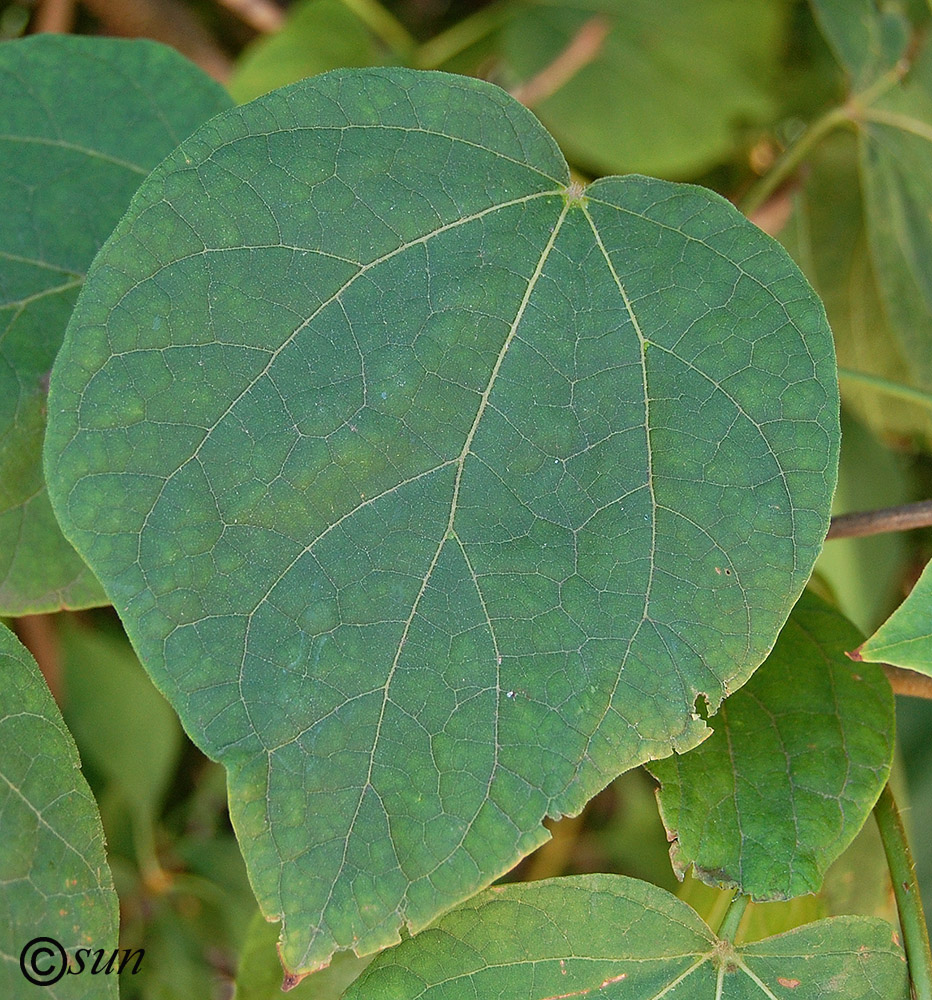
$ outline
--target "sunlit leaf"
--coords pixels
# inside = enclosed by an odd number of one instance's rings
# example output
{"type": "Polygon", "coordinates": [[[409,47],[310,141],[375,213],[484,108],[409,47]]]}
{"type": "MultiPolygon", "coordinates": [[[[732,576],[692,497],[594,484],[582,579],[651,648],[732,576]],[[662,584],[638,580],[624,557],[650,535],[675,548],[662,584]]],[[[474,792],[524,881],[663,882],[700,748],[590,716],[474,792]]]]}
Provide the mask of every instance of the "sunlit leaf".
{"type": "Polygon", "coordinates": [[[616,0],[524,0],[505,29],[501,48],[508,68],[527,89],[523,96],[559,141],[571,162],[600,173],[636,171],[679,177],[694,175],[734,152],[740,125],[766,120],[774,111],[768,84],[776,76],[786,5],[770,0],[616,0]]]}
{"type": "Polygon", "coordinates": [[[733,886],[756,899],[785,899],[819,890],[826,870],[860,830],[888,778],[893,754],[894,705],[889,683],[878,668],[853,664],[844,654],[860,641],[858,631],[835,610],[807,591],[795,607],[771,655],[743,689],[728,698],[711,723],[715,733],[692,752],[650,765],[662,785],[658,798],[672,844],[671,857],[680,875],[691,864],[697,877],[713,885],[733,886]]]}
{"type": "Polygon", "coordinates": [[[618,876],[595,875],[511,885],[488,891],[450,913],[421,935],[376,958],[345,995],[345,1000],[470,1000],[492,996],[505,1000],[550,1000],[589,995],[607,1000],[656,1000],[669,995],[681,1000],[824,1000],[856,997],[860,1000],[907,1000],[906,962],[889,923],[871,918],[842,917],[816,922],[773,938],[738,947],[715,936],[692,909],[672,895],[648,883],[618,876]]]}
{"type": "Polygon", "coordinates": [[[876,663],[886,663],[932,675],[932,565],[927,565],[919,579],[907,597],[886,621],[858,648],[857,658],[876,663]]]}
{"type": "Polygon", "coordinates": [[[379,61],[379,52],[370,31],[342,0],[305,0],[290,8],[281,29],[270,36],[259,39],[246,48],[237,61],[235,71],[228,85],[233,98],[241,102],[251,100],[276,88],[335,68],[373,65],[379,61]]]}
{"type": "Polygon", "coordinates": [[[231,104],[221,88],[174,51],[153,43],[54,35],[40,35],[0,45],[0,329],[0,613],[10,615],[107,603],[99,584],[59,531],[45,492],[41,464],[49,373],[89,263],[128,205],[131,196],[150,169],[207,118],[231,104]]]}
{"type": "Polygon", "coordinates": [[[820,303],[782,250],[719,196],[633,175],[574,188],[557,147],[529,112],[494,86],[461,77],[385,69],[329,73],[216,117],[152,173],[93,267],[54,373],[47,464],[53,500],[66,532],[105,583],[141,658],[197,742],[229,769],[231,813],[264,914],[284,917],[282,956],[291,973],[311,972],[337,949],[378,950],[483,887],[544,840],[542,817],[574,812],[623,769],[697,744],[708,731],[693,709],[700,694],[714,707],[761,663],[809,574],[826,529],[839,438],[832,343],[820,303]]]}
{"type": "MultiPolygon", "coordinates": [[[[105,855],[103,833],[95,801],[81,773],[76,748],[34,660],[8,629],[0,626],[0,895],[0,993],[5,997],[26,997],[26,991],[54,998],[117,998],[116,976],[65,975],[57,982],[43,987],[28,984],[20,967],[20,957],[29,942],[40,936],[54,939],[72,961],[78,948],[102,949],[108,957],[117,946],[118,903],[105,855]]],[[[50,980],[62,967],[60,953],[34,954],[34,964],[28,959],[34,948],[24,958],[26,968],[40,981],[47,970],[50,980]]]]}

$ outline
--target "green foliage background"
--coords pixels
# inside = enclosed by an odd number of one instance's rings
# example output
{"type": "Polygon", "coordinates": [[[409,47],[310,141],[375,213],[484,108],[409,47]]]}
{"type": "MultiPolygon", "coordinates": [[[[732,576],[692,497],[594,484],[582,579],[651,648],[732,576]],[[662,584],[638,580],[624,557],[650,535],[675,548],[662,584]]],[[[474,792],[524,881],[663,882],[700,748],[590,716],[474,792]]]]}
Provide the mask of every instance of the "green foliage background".
{"type": "MultiPolygon", "coordinates": [[[[441,6],[306,0],[289,6],[279,31],[254,39],[220,6],[191,4],[230,59],[229,94],[241,103],[308,75],[346,66],[438,68],[488,79],[522,98],[559,142],[576,183],[628,172],[701,183],[736,203],[782,241],[825,302],[841,370],[843,437],[835,512],[877,507],[928,496],[932,357],[932,45],[926,44],[930,6],[916,1],[624,0],[441,6]]],[[[620,927],[633,894],[649,892],[656,913],[693,929],[696,957],[716,946],[703,920],[676,916],[685,901],[714,929],[734,885],[760,899],[793,898],[751,904],[738,940],[752,971],[779,959],[845,950],[868,925],[832,924],[831,936],[772,944],[747,944],[828,916],[852,913],[895,920],[883,857],[867,812],[887,776],[893,752],[892,704],[882,673],[864,662],[862,675],[843,656],[885,621],[929,559],[929,539],[924,532],[831,542],[816,567],[816,586],[861,632],[823,601],[807,595],[766,665],[708,723],[717,735],[691,754],[653,764],[679,875],[694,865],[700,879],[675,880],[651,779],[640,769],[618,777],[578,816],[550,823],[553,839],[506,877],[506,881],[612,871],[656,884],[576,881],[572,893],[531,885],[480,897],[373,965],[349,995],[434,996],[431,980],[456,967],[466,989],[480,988],[482,969],[456,965],[459,947],[516,968],[509,997],[598,988],[630,957],[593,940],[581,919],[597,896],[620,927]],[[534,920],[567,906],[557,925],[581,930],[566,955],[598,946],[605,969],[552,969],[523,984],[507,931],[546,950],[546,937],[534,920]],[[774,783],[767,741],[753,738],[766,715],[790,764],[781,776],[807,834],[774,853],[783,798],[766,801],[774,783]],[[811,742],[831,744],[837,728],[846,748],[832,776],[811,742]],[[750,732],[747,756],[721,751],[722,736],[750,732]],[[438,964],[428,954],[440,937],[452,943],[438,964]],[[744,811],[765,825],[759,835],[745,831],[744,811]],[[688,801],[695,830],[678,814],[688,801]]],[[[0,220],[0,346],[5,390],[0,401],[0,614],[101,606],[104,594],[52,522],[39,469],[48,373],[87,270],[145,174],[201,123],[231,104],[221,88],[169,51],[139,44],[119,83],[106,83],[91,39],[80,39],[89,77],[82,92],[121,112],[122,124],[57,101],[51,48],[0,56],[2,143],[19,133],[54,139],[76,126],[102,176],[69,168],[73,147],[36,151],[28,179],[45,201],[24,199],[23,174],[0,171],[0,189],[13,209],[0,220]]],[[[238,996],[258,999],[279,994],[278,928],[261,920],[228,816],[224,769],[201,755],[137,660],[112,612],[104,608],[9,622],[39,655],[101,812],[71,848],[80,856],[99,849],[102,833],[121,909],[121,945],[148,949],[143,972],[120,983],[123,997],[220,996],[236,981],[238,996]]],[[[932,815],[929,702],[900,698],[894,776],[917,834],[932,815]]],[[[929,582],[924,576],[906,604],[862,649],[863,656],[928,672],[929,582]]],[[[163,619],[132,639],[197,743],[222,757],[229,736],[202,731],[215,712],[194,704],[204,675],[185,690],[161,672],[150,648],[166,634],[163,619]]],[[[128,409],[170,406],[169,384],[202,387],[205,407],[218,388],[185,356],[161,385],[151,369],[139,371],[148,399],[127,397],[124,372],[100,392],[128,409]]],[[[904,987],[883,924],[871,924],[872,967],[861,986],[796,996],[900,995],[904,987]]],[[[154,208],[189,199],[177,214],[234,245],[244,222],[232,210],[201,223],[199,193],[168,168],[168,186],[154,208]]],[[[103,551],[91,563],[112,578],[120,514],[101,489],[83,514],[103,551]]],[[[294,996],[337,998],[370,961],[341,953],[330,968],[301,982],[294,996]]],[[[269,326],[254,304],[277,283],[264,265],[254,269],[255,295],[233,303],[230,313],[246,330],[269,326]]],[[[9,895],[0,910],[9,955],[15,956],[26,903],[9,895]]],[[[265,558],[276,573],[275,548],[252,538],[234,569],[243,583],[265,558]]],[[[7,769],[24,741],[0,718],[1,772],[18,788],[28,782],[7,769]]],[[[217,292],[213,274],[201,292],[170,288],[180,315],[194,313],[217,292]]],[[[722,971],[703,958],[683,995],[712,996],[722,971]]],[[[8,3],[0,12],[0,32],[12,36],[28,27],[28,7],[8,3]]],[[[70,739],[48,697],[36,711],[64,738],[56,767],[69,767],[70,739]]],[[[14,645],[0,667],[21,686],[36,670],[14,645]]],[[[932,883],[932,841],[916,835],[914,845],[925,892],[932,883]]],[[[106,31],[106,16],[90,4],[79,11],[78,32],[106,31]]],[[[194,559],[210,526],[202,521],[176,543],[194,559]]],[[[183,652],[192,663],[209,664],[220,633],[183,652]]],[[[509,684],[510,707],[528,711],[530,677],[509,684]]],[[[173,457],[160,437],[149,442],[148,471],[173,457]]],[[[348,214],[341,246],[372,231],[348,214]]],[[[140,257],[167,258],[169,249],[139,239],[140,257]]],[[[114,435],[100,468],[124,463],[114,435]]],[[[3,968],[12,997],[23,987],[16,966],[3,968]]],[[[105,325],[87,306],[88,344],[105,325]]],[[[659,956],[654,985],[677,977],[659,956]]],[[[356,440],[345,467],[367,463],[356,440]]],[[[235,500],[256,512],[267,493],[235,500]]],[[[94,890],[113,899],[104,867],[94,890]]],[[[772,975],[792,982],[801,976],[784,964],[772,975]]],[[[11,872],[23,859],[14,851],[1,857],[11,872]]],[[[412,166],[434,176],[429,153],[412,166]]],[[[107,428],[106,404],[88,418],[107,428]]],[[[116,267],[102,285],[126,280],[116,267]]],[[[222,166],[209,185],[222,192],[222,166]]],[[[285,204],[276,226],[294,218],[285,204]]],[[[845,970],[819,972],[819,984],[845,970]]],[[[81,781],[69,794],[88,799],[81,781]]],[[[174,555],[161,572],[179,572],[174,555]]]]}

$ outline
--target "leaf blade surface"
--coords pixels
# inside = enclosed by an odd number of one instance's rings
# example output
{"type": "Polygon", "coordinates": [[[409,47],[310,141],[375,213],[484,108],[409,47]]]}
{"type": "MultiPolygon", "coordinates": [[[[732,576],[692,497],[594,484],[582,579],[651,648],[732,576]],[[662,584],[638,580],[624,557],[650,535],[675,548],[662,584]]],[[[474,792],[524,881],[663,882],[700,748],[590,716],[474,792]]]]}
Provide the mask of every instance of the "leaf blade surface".
{"type": "MultiPolygon", "coordinates": [[[[0,805],[4,834],[0,855],[0,874],[5,888],[0,897],[0,932],[2,936],[0,978],[7,996],[22,996],[26,981],[19,965],[20,954],[34,937],[49,936],[59,942],[71,960],[78,948],[101,949],[108,956],[118,945],[118,902],[106,858],[103,831],[95,800],[82,774],[75,744],[33,659],[6,627],[0,628],[0,805]]],[[[52,997],[70,998],[98,996],[117,997],[115,977],[65,976],[55,984],[42,984],[52,997]]],[[[36,955],[35,973],[57,969],[56,955],[36,955]]]]}

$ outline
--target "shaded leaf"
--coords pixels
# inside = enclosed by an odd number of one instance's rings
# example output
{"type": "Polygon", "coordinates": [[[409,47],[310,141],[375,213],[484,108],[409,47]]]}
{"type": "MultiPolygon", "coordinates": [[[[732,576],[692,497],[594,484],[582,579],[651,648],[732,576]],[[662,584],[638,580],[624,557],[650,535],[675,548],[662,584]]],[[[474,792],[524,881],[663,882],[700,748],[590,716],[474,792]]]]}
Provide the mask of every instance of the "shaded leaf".
{"type": "Polygon", "coordinates": [[[378,997],[382,1000],[465,1000],[492,996],[507,1000],[553,1000],[581,996],[651,1000],[674,994],[678,1000],[746,1000],[791,997],[795,1000],[825,1000],[830,997],[903,1000],[908,996],[905,959],[887,922],[869,918],[841,917],[813,923],[780,936],[738,947],[716,938],[690,907],[653,885],[619,876],[594,875],[513,885],[489,890],[448,914],[427,931],[376,958],[345,995],[345,1000],[378,997]]]}
{"type": "Polygon", "coordinates": [[[246,48],[240,56],[228,86],[230,93],[239,102],[249,101],[278,87],[336,68],[370,66],[380,61],[378,50],[370,31],[342,0],[305,0],[290,7],[281,30],[272,35],[258,39],[246,48]]]}
{"type": "MultiPolygon", "coordinates": [[[[882,299],[869,247],[857,158],[857,143],[854,137],[840,132],[825,140],[810,159],[806,183],[793,195],[794,208],[790,223],[780,236],[824,301],[835,338],[839,369],[867,373],[897,384],[921,386],[921,380],[906,350],[901,346],[882,299]]],[[[840,385],[844,406],[879,434],[893,435],[932,438],[932,420],[929,409],[893,396],[874,387],[842,377],[840,385]]]]}
{"type": "Polygon", "coordinates": [[[529,112],[492,85],[442,74],[388,69],[327,73],[208,122],[148,179],[95,265],[55,369],[47,458],[53,501],[67,533],[106,583],[140,657],[203,749],[228,767],[232,816],[264,914],[284,917],[282,955],[291,972],[311,972],[337,949],[378,950],[486,885],[545,839],[541,818],[574,812],[623,769],[698,743],[708,732],[693,708],[700,693],[714,706],[762,661],[811,569],[824,536],[837,456],[837,407],[831,339],[820,304],[783,251],[716,194],[639,177],[605,178],[580,192],[553,142],[529,112]]]}
{"type": "Polygon", "coordinates": [[[138,850],[143,852],[143,861],[154,860],[153,828],[177,762],[183,739],[177,716],[143,671],[126,639],[106,634],[103,630],[82,628],[71,624],[61,627],[63,668],[64,714],[87,766],[92,766],[111,785],[132,816],[138,850]]]}
{"type": "MultiPolygon", "coordinates": [[[[55,938],[73,960],[77,948],[103,949],[108,956],[117,946],[118,902],[105,856],[103,833],[95,801],[82,775],[76,748],[34,660],[8,629],[0,626],[0,822],[3,834],[0,842],[0,992],[5,997],[24,996],[24,989],[42,993],[41,987],[28,985],[19,966],[20,954],[29,942],[38,936],[55,938]]],[[[43,996],[61,998],[117,997],[115,976],[64,975],[56,984],[45,987],[43,996]]],[[[38,955],[35,968],[39,971],[59,969],[54,955],[38,955]]]]}
{"type": "Polygon", "coordinates": [[[52,35],[40,35],[0,45],[0,202],[5,207],[0,215],[0,614],[11,615],[106,603],[106,596],[84,563],[62,537],[45,493],[40,460],[46,413],[48,377],[88,265],[125,210],[131,196],[149,170],[197,126],[230,103],[222,89],[173,50],[153,43],[52,35]]]}
{"type": "MultiPolygon", "coordinates": [[[[835,539],[824,548],[816,564],[816,572],[828,582],[835,604],[863,633],[869,633],[892,611],[902,596],[902,584],[909,570],[913,549],[910,538],[904,532],[890,532],[872,536],[835,539]]],[[[885,446],[864,426],[842,409],[842,442],[838,482],[833,502],[833,513],[838,514],[870,510],[907,503],[914,498],[912,475],[905,457],[885,446]]]]}
{"type": "Polygon", "coordinates": [[[853,86],[859,89],[874,81],[881,74],[891,71],[905,54],[910,35],[910,23],[902,13],[888,4],[879,8],[875,0],[810,0],[817,21],[840,63],[850,74],[853,86]]]}
{"type": "Polygon", "coordinates": [[[533,110],[558,139],[571,162],[598,173],[637,171],[674,177],[692,176],[732,154],[736,146],[739,125],[767,120],[775,108],[767,86],[776,76],[786,5],[768,0],[666,0],[661,5],[654,0],[530,0],[519,4],[504,31],[501,50],[510,72],[523,84],[544,74],[542,98],[532,101],[533,110]],[[557,61],[589,26],[602,22],[609,33],[593,36],[591,45],[570,65],[557,61]]]}
{"type": "Polygon", "coordinates": [[[842,371],[846,402],[877,430],[929,437],[932,396],[932,148],[932,47],[922,32],[907,40],[908,26],[900,14],[881,10],[868,0],[860,0],[853,15],[846,17],[841,4],[818,2],[829,39],[853,72],[852,94],[843,111],[857,134],[857,179],[853,176],[844,141],[834,139],[829,150],[817,152],[794,239],[799,240],[797,256],[823,296],[837,337],[839,364],[925,394],[918,407],[897,397],[896,385],[882,390],[842,371]]]}
{"type": "Polygon", "coordinates": [[[860,635],[842,615],[807,591],[793,610],[769,658],[744,687],[725,702],[712,722],[714,734],[691,753],[652,763],[651,770],[660,781],[659,803],[672,845],[671,858],[680,877],[690,864],[702,882],[733,887],[755,899],[785,899],[819,890],[827,867],[843,852],[865,821],[888,777],[893,756],[894,698],[881,670],[854,665],[844,656],[860,635]]]}

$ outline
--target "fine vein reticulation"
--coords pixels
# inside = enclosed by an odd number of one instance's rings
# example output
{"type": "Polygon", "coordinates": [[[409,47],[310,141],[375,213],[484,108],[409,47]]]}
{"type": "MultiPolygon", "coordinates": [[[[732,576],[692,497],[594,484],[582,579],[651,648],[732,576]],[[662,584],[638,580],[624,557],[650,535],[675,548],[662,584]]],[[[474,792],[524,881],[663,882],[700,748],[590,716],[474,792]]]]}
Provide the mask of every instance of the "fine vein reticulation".
{"type": "Polygon", "coordinates": [[[326,962],[336,948],[376,951],[477,891],[545,839],[541,818],[574,811],[624,768],[692,746],[708,732],[693,710],[700,694],[714,706],[761,662],[805,581],[826,528],[838,442],[831,339],[819,303],[784,253],[714,194],[645,178],[606,178],[580,192],[552,140],[526,110],[492,86],[441,74],[383,69],[327,74],[211,120],[149,177],[90,273],[52,380],[47,465],[51,496],[69,537],[105,584],[144,662],[202,747],[228,767],[231,813],[263,911],[283,920],[283,961],[298,975],[326,962]]]}

